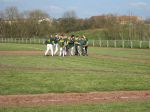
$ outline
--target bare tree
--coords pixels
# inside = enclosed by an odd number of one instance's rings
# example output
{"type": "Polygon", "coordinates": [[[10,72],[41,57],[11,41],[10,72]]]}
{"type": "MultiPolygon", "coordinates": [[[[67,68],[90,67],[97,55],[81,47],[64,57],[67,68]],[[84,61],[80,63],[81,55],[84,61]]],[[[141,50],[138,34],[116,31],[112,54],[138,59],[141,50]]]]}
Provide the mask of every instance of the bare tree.
{"type": "Polygon", "coordinates": [[[65,12],[60,20],[60,27],[61,31],[68,32],[72,31],[76,31],[77,27],[77,16],[75,12],[76,11],[69,11],[65,12]]]}
{"type": "Polygon", "coordinates": [[[17,8],[18,7],[8,7],[7,9],[6,7],[5,14],[6,19],[11,20],[15,20],[19,18],[19,12],[17,8]]]}
{"type": "Polygon", "coordinates": [[[30,11],[28,14],[28,18],[38,20],[42,19],[49,18],[49,15],[45,12],[41,10],[32,10],[34,11],[30,11]]]}
{"type": "Polygon", "coordinates": [[[72,18],[76,19],[77,17],[76,12],[73,10],[69,11],[68,11],[63,14],[62,18],[72,18]]]}

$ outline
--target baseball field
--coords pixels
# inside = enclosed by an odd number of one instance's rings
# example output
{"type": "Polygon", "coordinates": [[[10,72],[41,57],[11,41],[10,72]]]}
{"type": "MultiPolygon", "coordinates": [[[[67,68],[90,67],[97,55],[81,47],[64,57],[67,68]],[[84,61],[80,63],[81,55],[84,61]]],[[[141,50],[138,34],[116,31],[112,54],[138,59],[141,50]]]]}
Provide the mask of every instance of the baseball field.
{"type": "Polygon", "coordinates": [[[89,47],[89,56],[68,56],[64,57],[54,56],[55,57],[48,56],[44,56],[44,52],[46,48],[46,45],[34,44],[26,44],[0,43],[0,111],[5,112],[27,112],[31,111],[42,112],[46,111],[51,112],[149,112],[150,106],[150,49],[129,49],[113,48],[109,48],[89,47]]]}

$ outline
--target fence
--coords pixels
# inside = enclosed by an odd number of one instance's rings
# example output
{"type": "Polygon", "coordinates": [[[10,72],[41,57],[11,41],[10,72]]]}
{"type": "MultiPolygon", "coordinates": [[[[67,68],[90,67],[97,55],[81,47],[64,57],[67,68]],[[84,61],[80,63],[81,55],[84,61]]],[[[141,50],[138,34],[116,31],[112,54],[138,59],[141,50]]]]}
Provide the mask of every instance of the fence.
{"type": "MultiPolygon", "coordinates": [[[[89,46],[98,47],[107,47],[122,48],[150,48],[150,41],[134,40],[89,40],[89,46]]],[[[25,44],[44,44],[45,40],[46,39],[36,38],[0,38],[0,43],[18,43],[22,44],[20,43],[25,44]]]]}
{"type": "Polygon", "coordinates": [[[46,39],[42,39],[38,38],[39,39],[35,38],[0,38],[0,43],[14,43],[27,44],[44,44],[44,43],[46,39]]]}
{"type": "Polygon", "coordinates": [[[150,48],[150,41],[135,40],[90,40],[89,43],[90,46],[97,47],[106,47],[121,48],[146,48],[144,49],[149,48],[150,48]]]}

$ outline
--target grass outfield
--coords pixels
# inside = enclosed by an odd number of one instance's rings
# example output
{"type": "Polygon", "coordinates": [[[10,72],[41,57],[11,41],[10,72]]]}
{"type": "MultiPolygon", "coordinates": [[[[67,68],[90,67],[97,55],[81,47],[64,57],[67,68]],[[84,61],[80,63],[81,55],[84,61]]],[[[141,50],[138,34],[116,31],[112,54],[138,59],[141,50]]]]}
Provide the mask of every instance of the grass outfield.
{"type": "MultiPolygon", "coordinates": [[[[75,92],[82,92],[105,91],[109,91],[132,90],[150,90],[150,50],[134,49],[123,49],[101,48],[89,48],[90,55],[87,57],[68,57],[50,57],[52,56],[47,57],[42,55],[0,55],[0,65],[4,67],[0,67],[0,95],[21,94],[28,94],[47,93],[52,92],[56,93],[75,92]]],[[[0,44],[0,50],[37,50],[42,49],[43,51],[45,47],[44,45],[18,44],[0,44]]]]}
{"type": "Polygon", "coordinates": [[[0,43],[0,51],[6,51],[4,50],[13,51],[15,50],[16,51],[24,50],[22,51],[29,50],[29,51],[36,50],[43,50],[47,47],[45,45],[35,44],[23,44],[9,43],[0,43]]]}
{"type": "Polygon", "coordinates": [[[110,103],[94,104],[89,104],[73,105],[53,105],[47,106],[31,107],[0,107],[0,111],[3,112],[149,112],[150,105],[150,101],[139,101],[135,102],[127,102],[123,103],[123,102],[114,103],[110,103]]]}

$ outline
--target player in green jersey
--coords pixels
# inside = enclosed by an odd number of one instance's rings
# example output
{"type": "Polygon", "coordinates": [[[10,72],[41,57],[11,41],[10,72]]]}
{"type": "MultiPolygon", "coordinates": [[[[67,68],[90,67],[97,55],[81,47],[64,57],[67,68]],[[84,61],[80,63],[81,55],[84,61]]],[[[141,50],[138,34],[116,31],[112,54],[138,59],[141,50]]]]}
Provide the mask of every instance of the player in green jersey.
{"type": "Polygon", "coordinates": [[[47,50],[45,52],[45,56],[48,56],[49,51],[51,51],[51,55],[53,56],[54,54],[53,49],[54,39],[51,34],[50,37],[46,42],[47,46],[47,50]]]}
{"type": "Polygon", "coordinates": [[[70,35],[72,36],[68,38],[68,45],[69,53],[72,57],[74,54],[74,35],[70,35]]]}
{"type": "Polygon", "coordinates": [[[66,48],[66,43],[64,35],[61,35],[59,41],[60,51],[59,56],[63,56],[64,57],[65,56],[66,48]]]}

